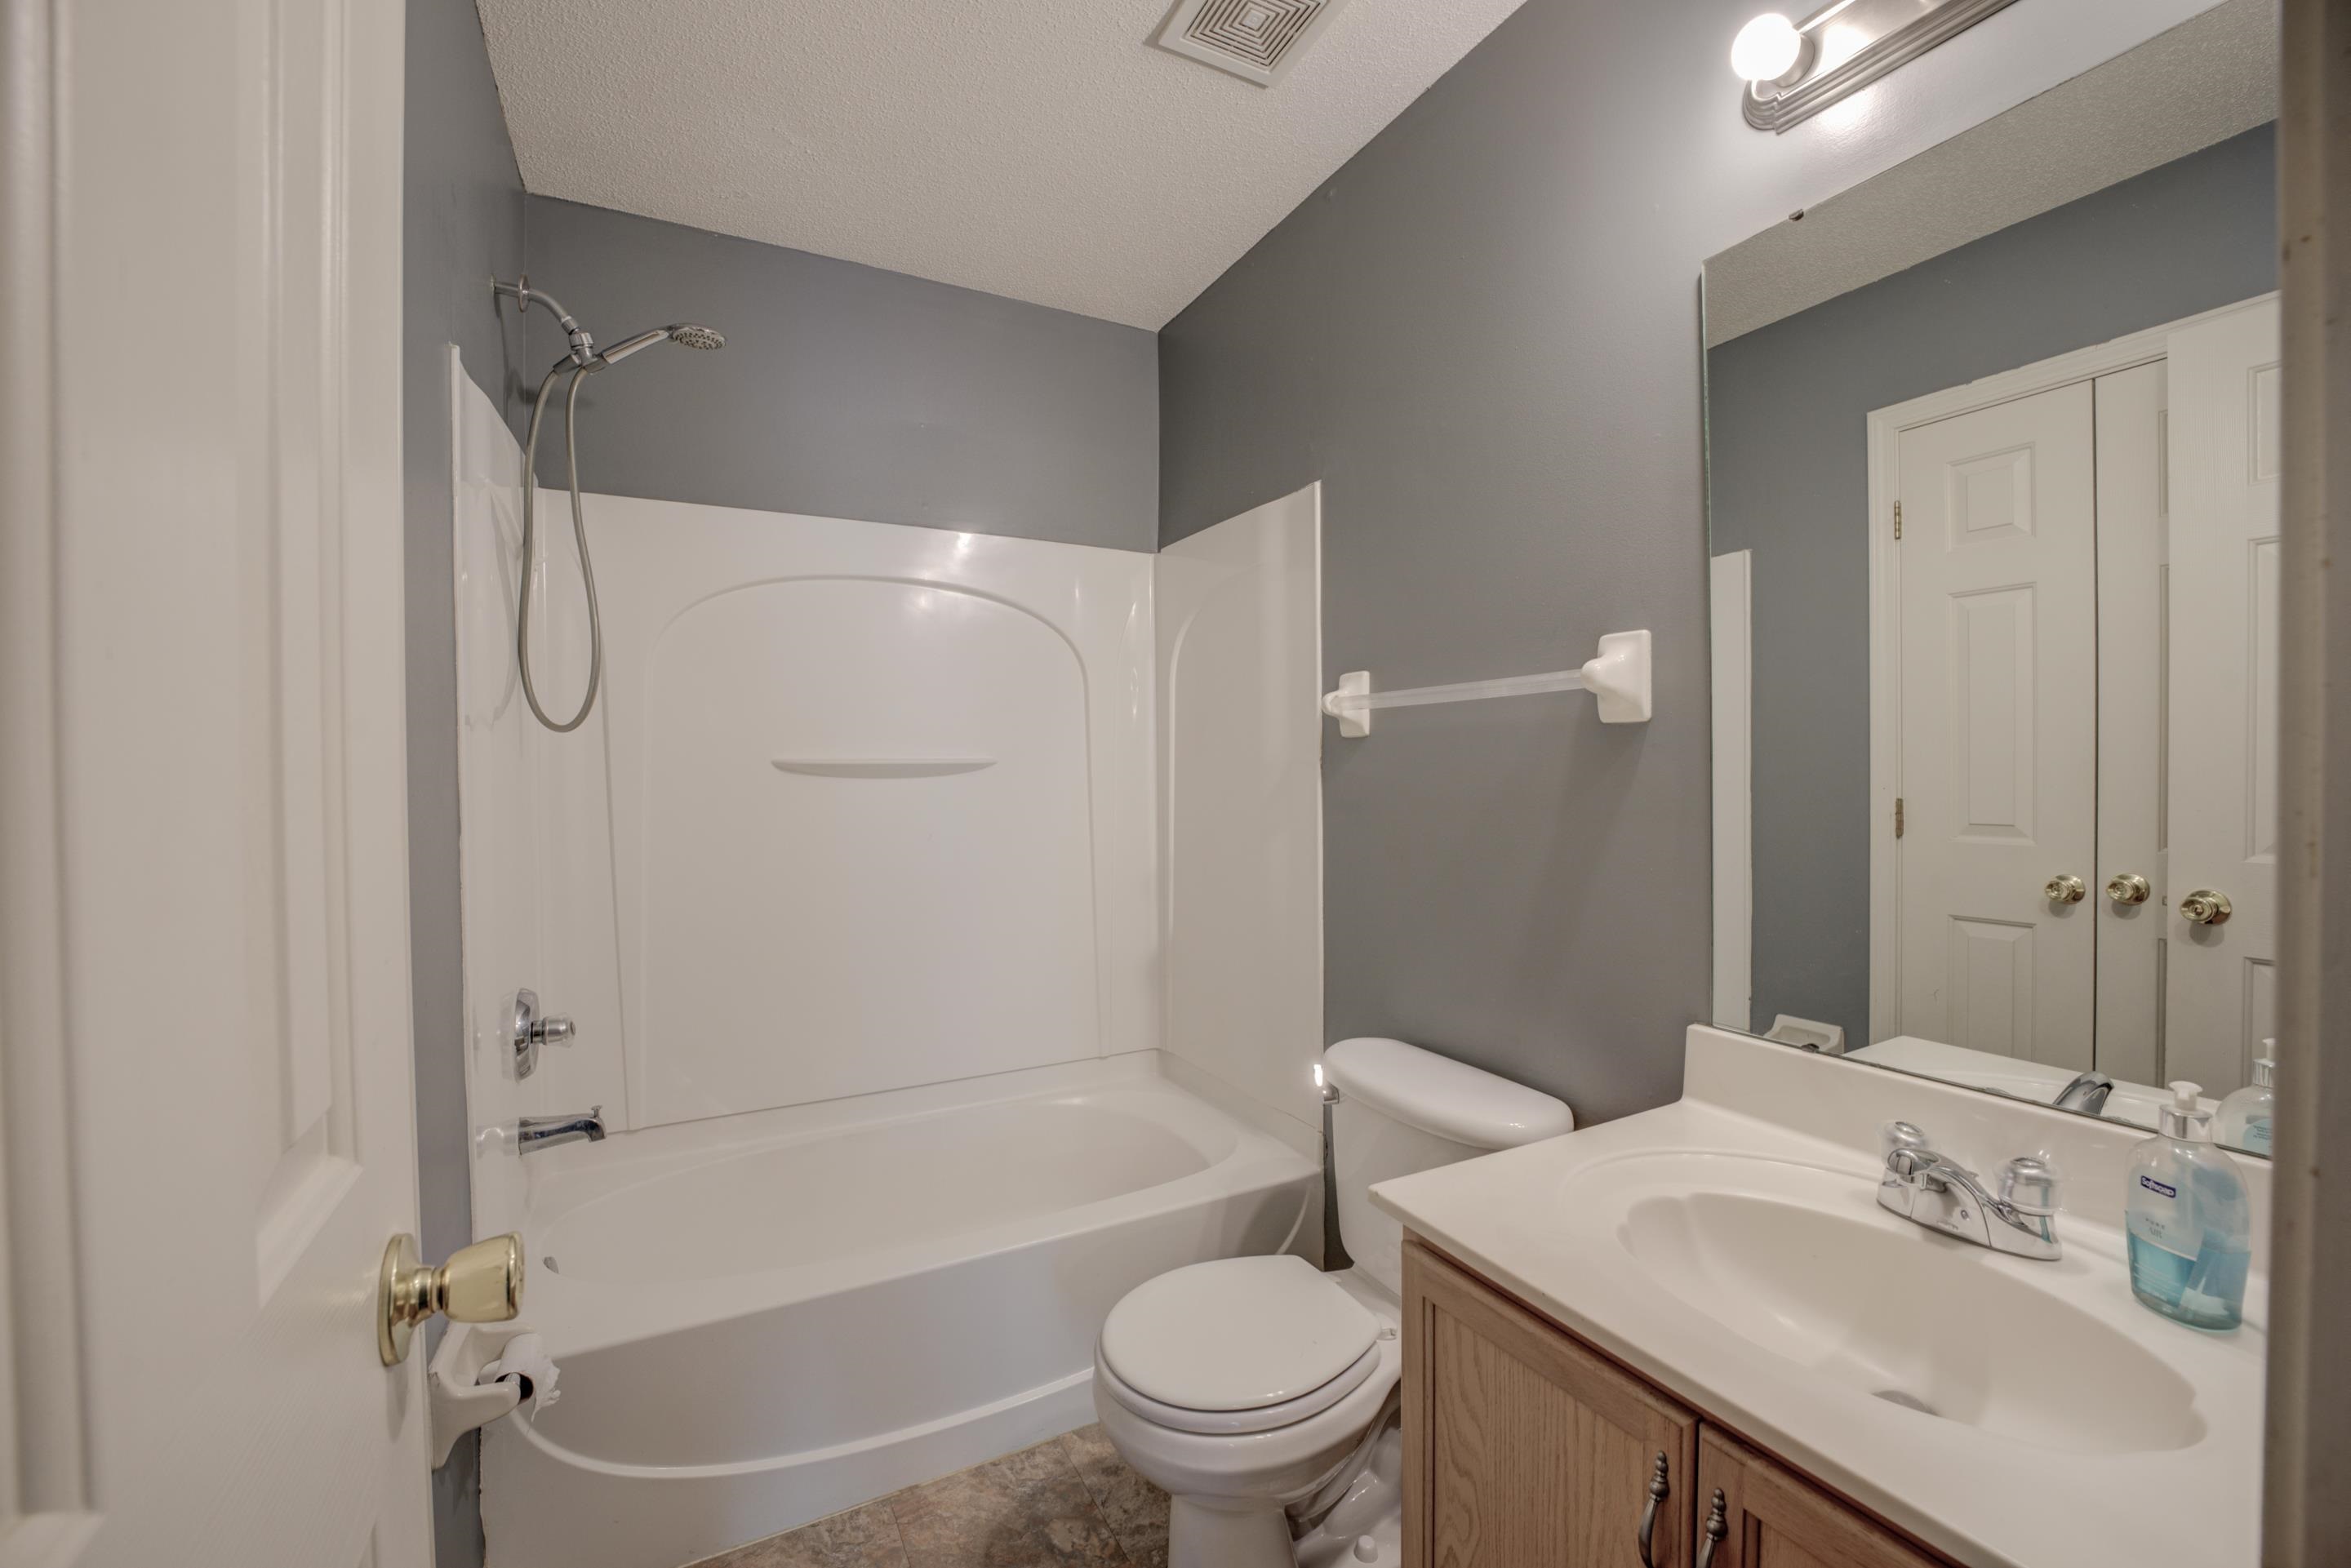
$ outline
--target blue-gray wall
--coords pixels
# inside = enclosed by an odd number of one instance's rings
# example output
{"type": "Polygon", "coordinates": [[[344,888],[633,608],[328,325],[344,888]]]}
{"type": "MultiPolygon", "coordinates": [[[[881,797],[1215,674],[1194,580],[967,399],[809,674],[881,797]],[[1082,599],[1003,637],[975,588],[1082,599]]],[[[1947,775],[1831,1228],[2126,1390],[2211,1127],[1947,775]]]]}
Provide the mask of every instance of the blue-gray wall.
{"type": "MultiPolygon", "coordinates": [[[[423,1251],[435,1260],[472,1239],[459,943],[456,700],[453,588],[450,422],[444,345],[457,343],[470,374],[495,396],[518,373],[523,346],[520,327],[496,310],[488,286],[492,274],[511,277],[523,267],[525,198],[473,0],[410,0],[407,5],[402,353],[406,632],[413,992],[423,1251]]],[[[438,1568],[472,1568],[483,1560],[475,1444],[468,1438],[433,1479],[438,1568]]]]}
{"type": "Polygon", "coordinates": [[[1868,1040],[1868,643],[1866,416],[1870,411],[2267,292],[2277,287],[2274,127],[2261,127],[1719,345],[1708,355],[1713,551],[1753,550],[1753,881],[1769,894],[1770,916],[1754,923],[1751,1015],[1759,1030],[1782,1011],[1841,1025],[1856,1043],[1868,1040]],[[1802,680],[1770,678],[1770,672],[1803,672],[1802,680]]]}
{"type": "Polygon", "coordinates": [[[1162,543],[1322,479],[1325,674],[1366,667],[1381,687],[1533,673],[1582,663],[1604,632],[1647,628],[1656,635],[1655,721],[1603,727],[1580,694],[1384,713],[1367,740],[1324,737],[1326,1033],[1400,1035],[1563,1096],[1587,1122],[1655,1106],[1678,1093],[1685,1026],[1708,1012],[1707,653],[1697,276],[1725,236],[1724,148],[1750,155],[1719,62],[1731,7],[1530,1],[1162,331],[1162,543]]]}
{"type": "MultiPolygon", "coordinates": [[[[531,274],[606,345],[643,329],[688,319],[719,329],[728,341],[715,354],[661,345],[590,380],[580,396],[583,487],[632,496],[1012,535],[1145,551],[1156,549],[1159,425],[1155,336],[1144,330],[823,256],[559,200],[533,197],[529,207],[531,274]]],[[[533,381],[565,346],[552,315],[534,309],[531,327],[533,381]]],[[[540,475],[556,483],[560,456],[541,451],[540,475]]]]}

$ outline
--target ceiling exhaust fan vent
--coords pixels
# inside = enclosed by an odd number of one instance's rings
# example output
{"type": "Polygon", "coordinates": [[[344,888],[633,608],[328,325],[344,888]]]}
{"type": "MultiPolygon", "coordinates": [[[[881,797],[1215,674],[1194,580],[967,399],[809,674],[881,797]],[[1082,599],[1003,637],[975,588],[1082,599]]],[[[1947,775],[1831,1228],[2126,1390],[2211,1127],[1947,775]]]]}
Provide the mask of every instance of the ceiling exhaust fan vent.
{"type": "Polygon", "coordinates": [[[1343,0],[1179,0],[1155,40],[1160,47],[1262,86],[1270,86],[1297,58],[1343,0]]]}

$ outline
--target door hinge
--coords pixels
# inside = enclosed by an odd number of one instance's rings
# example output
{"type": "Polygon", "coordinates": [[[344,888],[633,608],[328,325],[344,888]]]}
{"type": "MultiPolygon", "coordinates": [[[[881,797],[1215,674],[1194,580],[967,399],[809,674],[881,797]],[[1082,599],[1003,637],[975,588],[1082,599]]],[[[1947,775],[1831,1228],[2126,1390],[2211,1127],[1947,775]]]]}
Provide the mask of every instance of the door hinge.
{"type": "Polygon", "coordinates": [[[1893,538],[1898,541],[1903,538],[1903,518],[1901,503],[1897,498],[1893,507],[1893,538]]]}
{"type": "Polygon", "coordinates": [[[1894,834],[1897,840],[1903,837],[1905,831],[1905,800],[1897,796],[1894,816],[1894,834]]]}

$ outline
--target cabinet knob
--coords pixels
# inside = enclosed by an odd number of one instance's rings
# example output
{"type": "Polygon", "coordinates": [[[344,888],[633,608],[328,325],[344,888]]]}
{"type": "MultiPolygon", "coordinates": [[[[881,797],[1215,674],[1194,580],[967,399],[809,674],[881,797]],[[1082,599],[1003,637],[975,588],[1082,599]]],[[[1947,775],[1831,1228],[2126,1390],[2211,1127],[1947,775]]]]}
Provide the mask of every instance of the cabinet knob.
{"type": "Polygon", "coordinates": [[[1704,1539],[1696,1560],[1695,1568],[1710,1568],[1717,1546],[1728,1534],[1725,1492],[1719,1487],[1713,1491],[1709,1513],[1703,1529],[1704,1539]]]}
{"type": "Polygon", "coordinates": [[[1642,1516],[1637,1534],[1639,1559],[1643,1568],[1656,1568],[1653,1554],[1653,1535],[1660,1503],[1669,1495],[1668,1461],[1665,1452],[1658,1451],[1647,1487],[1647,1503],[1642,1516]]]}

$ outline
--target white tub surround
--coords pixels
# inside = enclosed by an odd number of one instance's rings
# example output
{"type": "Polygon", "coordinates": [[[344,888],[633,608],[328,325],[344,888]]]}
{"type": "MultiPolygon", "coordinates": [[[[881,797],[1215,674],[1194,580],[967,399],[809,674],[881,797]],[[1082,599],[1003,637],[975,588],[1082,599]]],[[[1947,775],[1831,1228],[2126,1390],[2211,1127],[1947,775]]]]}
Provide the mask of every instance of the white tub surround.
{"type": "Polygon", "coordinates": [[[1318,1147],[1322,1118],[1311,1068],[1323,1047],[1319,563],[1319,483],[1171,544],[1154,559],[1158,689],[1165,1045],[1175,1056],[1284,1118],[1306,1148],[1318,1147]]]}
{"type": "Polygon", "coordinates": [[[1989,1568],[2068,1568],[2104,1562],[2167,1568],[2251,1563],[2258,1558],[2269,1183],[2264,1163],[2242,1161],[2253,1198],[2256,1248],[2246,1327],[2225,1336],[2191,1331],[2140,1307],[2130,1294],[2120,1228],[2126,1155],[2144,1133],[1696,1026],[1688,1030],[1685,1096],[1677,1103],[1547,1142],[1377,1186],[1374,1200],[1419,1235],[1685,1401],[1961,1563],[1989,1568]],[[1923,1229],[1878,1207],[1879,1126],[1896,1118],[1923,1126],[1938,1147],[1983,1170],[2022,1152],[2046,1151],[2065,1176],[2058,1261],[2007,1257],[1923,1229]],[[1920,1394],[1948,1419],[1873,1396],[1879,1386],[1920,1394]],[[1701,1211],[1730,1194],[1732,1224],[1709,1228],[1701,1211]],[[1851,1266],[1873,1258],[1900,1264],[1883,1272],[1851,1266]]]}
{"type": "Polygon", "coordinates": [[[1077,1427],[1091,1419],[1092,1343],[1109,1307],[1134,1285],[1174,1266],[1279,1248],[1317,1182],[1313,1162],[1161,1079],[1153,1052],[652,1131],[532,1155],[525,1238],[534,1267],[528,1312],[563,1369],[563,1401],[529,1426],[504,1420],[486,1433],[485,1510],[492,1568],[671,1568],[1077,1427]]]}
{"type": "Polygon", "coordinates": [[[1135,553],[914,528],[598,496],[590,498],[590,539],[606,576],[608,758],[631,1126],[758,1110],[1151,1048],[1157,1043],[1150,708],[1150,557],[1135,553]]]}

